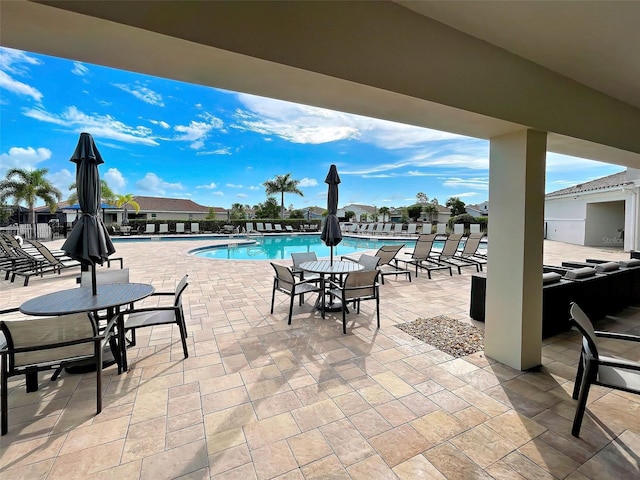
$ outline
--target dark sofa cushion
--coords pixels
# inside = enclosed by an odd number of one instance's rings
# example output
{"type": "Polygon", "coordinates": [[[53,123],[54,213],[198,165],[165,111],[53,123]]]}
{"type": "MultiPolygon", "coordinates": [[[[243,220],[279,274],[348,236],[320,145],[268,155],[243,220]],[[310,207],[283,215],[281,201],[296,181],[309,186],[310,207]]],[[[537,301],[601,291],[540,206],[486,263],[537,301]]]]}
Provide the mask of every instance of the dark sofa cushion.
{"type": "Polygon", "coordinates": [[[560,281],[562,277],[562,275],[558,273],[554,272],[543,273],[543,285],[546,285],[556,283],[560,281]]]}
{"type": "Polygon", "coordinates": [[[620,267],[619,263],[615,262],[605,262],[607,263],[596,264],[595,268],[597,272],[609,272],[614,271],[619,269],[620,267]]]}
{"type": "Polygon", "coordinates": [[[595,276],[596,272],[597,272],[595,268],[589,267],[584,267],[566,271],[564,276],[566,279],[573,280],[583,279],[595,276]]]}

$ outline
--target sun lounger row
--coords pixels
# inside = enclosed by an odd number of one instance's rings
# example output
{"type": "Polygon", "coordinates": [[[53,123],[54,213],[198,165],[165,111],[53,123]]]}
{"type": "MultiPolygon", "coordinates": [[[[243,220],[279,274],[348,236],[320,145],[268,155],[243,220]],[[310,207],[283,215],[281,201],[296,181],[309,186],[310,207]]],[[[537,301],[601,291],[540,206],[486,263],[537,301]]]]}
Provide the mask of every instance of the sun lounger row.
{"type": "Polygon", "coordinates": [[[3,234],[0,238],[0,271],[5,271],[5,280],[15,281],[17,275],[24,278],[24,286],[28,285],[31,276],[42,276],[46,273],[51,272],[56,272],[60,274],[61,270],[68,268],[80,266],[80,263],[58,252],[58,255],[36,240],[31,240],[29,246],[26,245],[22,246],[11,237],[3,234]]]}
{"type": "MultiPolygon", "coordinates": [[[[155,222],[150,224],[146,224],[144,230],[140,229],[139,233],[144,234],[168,234],[170,233],[168,224],[158,224],[158,230],[156,233],[156,226],[155,222]]],[[[175,233],[178,234],[190,233],[195,234],[200,233],[200,227],[199,223],[190,223],[190,232],[185,231],[185,223],[175,223],[175,233]]]]}
{"type": "MultiPolygon", "coordinates": [[[[284,233],[297,231],[290,225],[285,225],[260,222],[256,222],[254,227],[254,222],[245,222],[245,234],[258,233],[284,233]]],[[[304,224],[306,225],[300,225],[300,231],[305,231],[310,232],[319,230],[319,225],[314,224],[310,225],[304,224]]]]}

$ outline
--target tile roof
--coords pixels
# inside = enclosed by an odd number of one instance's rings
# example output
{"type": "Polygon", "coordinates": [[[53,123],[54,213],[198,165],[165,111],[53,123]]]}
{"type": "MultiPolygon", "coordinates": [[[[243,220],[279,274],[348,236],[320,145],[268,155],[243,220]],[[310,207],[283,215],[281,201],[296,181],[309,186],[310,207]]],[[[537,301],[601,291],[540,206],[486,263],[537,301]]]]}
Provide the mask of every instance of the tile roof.
{"type": "Polygon", "coordinates": [[[626,185],[632,183],[634,183],[627,178],[627,171],[623,171],[611,175],[563,189],[546,194],[546,198],[567,195],[571,195],[605,189],[626,185]]]}
{"type": "MultiPolygon", "coordinates": [[[[209,207],[198,204],[189,199],[181,199],[157,197],[135,196],[134,199],[139,205],[141,211],[178,212],[201,212],[208,213],[209,207]]],[[[215,211],[227,211],[218,207],[214,207],[215,211]]]]}

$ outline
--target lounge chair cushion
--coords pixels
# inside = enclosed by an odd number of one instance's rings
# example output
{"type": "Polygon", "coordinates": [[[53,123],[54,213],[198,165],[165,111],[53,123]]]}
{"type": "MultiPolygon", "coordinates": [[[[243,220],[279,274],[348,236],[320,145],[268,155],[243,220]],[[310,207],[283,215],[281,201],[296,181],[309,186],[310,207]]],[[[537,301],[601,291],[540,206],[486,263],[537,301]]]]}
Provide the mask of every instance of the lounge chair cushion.
{"type": "Polygon", "coordinates": [[[597,264],[595,268],[597,272],[608,272],[617,270],[621,267],[620,266],[617,262],[605,262],[607,263],[597,264]]]}
{"type": "Polygon", "coordinates": [[[618,263],[621,268],[625,268],[640,267],[640,259],[633,259],[631,260],[619,261],[618,263]]]}
{"type": "Polygon", "coordinates": [[[548,272],[550,273],[544,273],[543,276],[543,285],[546,285],[555,283],[559,282],[562,277],[562,275],[558,273],[552,272],[548,272]]]}
{"type": "Polygon", "coordinates": [[[594,276],[597,272],[595,268],[589,267],[579,268],[568,270],[565,274],[565,278],[572,280],[586,278],[594,276]]]}

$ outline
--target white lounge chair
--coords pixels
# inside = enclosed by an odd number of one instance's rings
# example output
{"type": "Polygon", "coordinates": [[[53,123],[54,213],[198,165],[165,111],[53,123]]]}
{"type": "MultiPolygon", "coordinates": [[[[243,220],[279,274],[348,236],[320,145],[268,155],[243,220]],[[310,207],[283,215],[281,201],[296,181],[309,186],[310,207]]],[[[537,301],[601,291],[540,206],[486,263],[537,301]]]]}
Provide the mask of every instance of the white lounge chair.
{"type": "Polygon", "coordinates": [[[190,231],[192,234],[197,233],[195,234],[199,233],[199,223],[191,223],[190,227],[190,231]]]}
{"type": "Polygon", "coordinates": [[[146,224],[145,234],[154,234],[155,232],[155,224],[146,224]]]}
{"type": "Polygon", "coordinates": [[[436,227],[436,235],[446,235],[446,224],[444,223],[438,223],[436,227]]]}
{"type": "Polygon", "coordinates": [[[470,233],[480,233],[480,224],[470,224],[470,233]]]}
{"type": "Polygon", "coordinates": [[[283,232],[283,228],[282,228],[281,224],[275,224],[274,227],[275,231],[279,232],[283,232]]]}
{"type": "Polygon", "coordinates": [[[181,234],[185,233],[185,224],[183,223],[176,223],[176,233],[181,233],[181,234]]]}
{"type": "Polygon", "coordinates": [[[271,232],[273,231],[272,224],[270,223],[265,223],[265,231],[267,232],[271,232]]]}
{"type": "Polygon", "coordinates": [[[159,232],[157,232],[161,234],[165,234],[169,233],[169,228],[168,224],[160,224],[159,227],[159,232]]]}
{"type": "Polygon", "coordinates": [[[392,224],[390,223],[386,223],[380,233],[382,233],[386,235],[389,235],[391,232],[392,224]]]}
{"type": "Polygon", "coordinates": [[[417,235],[417,224],[415,223],[410,223],[412,224],[408,224],[408,227],[406,233],[408,235],[417,235]]]}
{"type": "Polygon", "coordinates": [[[454,234],[459,234],[463,235],[464,233],[464,224],[454,224],[454,234]]]}

